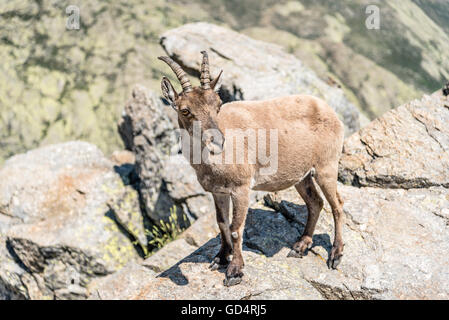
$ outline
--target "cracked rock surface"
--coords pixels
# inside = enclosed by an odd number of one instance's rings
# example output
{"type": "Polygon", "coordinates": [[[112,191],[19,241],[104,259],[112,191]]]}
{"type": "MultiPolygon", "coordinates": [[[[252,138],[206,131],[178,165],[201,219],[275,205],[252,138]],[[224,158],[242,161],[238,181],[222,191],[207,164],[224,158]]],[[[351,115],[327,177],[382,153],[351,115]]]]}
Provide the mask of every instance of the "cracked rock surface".
{"type": "Polygon", "coordinates": [[[343,154],[340,164],[340,180],[346,183],[358,186],[371,186],[385,188],[425,188],[431,186],[442,186],[449,188],[449,99],[438,92],[413,101],[390,111],[360,130],[345,141],[343,154]]]}
{"type": "MultiPolygon", "coordinates": [[[[347,217],[344,228],[345,248],[343,261],[337,270],[329,270],[325,264],[332,246],[333,230],[333,219],[328,205],[323,209],[313,240],[313,246],[306,256],[300,259],[287,257],[291,245],[302,234],[307,217],[307,210],[294,189],[289,189],[278,194],[289,213],[277,212],[259,202],[250,210],[245,228],[244,253],[245,261],[244,278],[240,285],[228,288],[223,286],[224,270],[210,271],[208,265],[219,249],[219,236],[213,238],[200,247],[193,246],[182,239],[174,246],[161,249],[157,254],[172,255],[178,253],[179,260],[170,267],[153,274],[140,273],[131,280],[139,283],[138,289],[129,292],[125,280],[137,265],[133,264],[117,273],[98,280],[93,288],[103,296],[112,295],[108,288],[114,283],[114,298],[121,299],[422,299],[449,299],[449,273],[447,267],[449,259],[445,253],[449,250],[449,228],[447,219],[439,214],[443,208],[449,208],[449,191],[441,187],[407,190],[353,187],[340,185],[339,189],[345,202],[344,210],[347,217]]],[[[142,269],[155,264],[151,260],[143,264],[142,269]]],[[[93,294],[90,298],[99,298],[93,294]]]]}
{"type": "Polygon", "coordinates": [[[120,231],[118,223],[108,208],[107,203],[121,202],[127,205],[128,211],[127,224],[131,229],[141,216],[138,206],[137,193],[129,186],[124,185],[121,178],[114,170],[112,162],[95,146],[84,142],[75,141],[40,148],[10,158],[0,171],[0,299],[81,299],[87,296],[86,287],[92,278],[104,276],[118,270],[129,262],[141,259],[126,235],[120,231]]]}

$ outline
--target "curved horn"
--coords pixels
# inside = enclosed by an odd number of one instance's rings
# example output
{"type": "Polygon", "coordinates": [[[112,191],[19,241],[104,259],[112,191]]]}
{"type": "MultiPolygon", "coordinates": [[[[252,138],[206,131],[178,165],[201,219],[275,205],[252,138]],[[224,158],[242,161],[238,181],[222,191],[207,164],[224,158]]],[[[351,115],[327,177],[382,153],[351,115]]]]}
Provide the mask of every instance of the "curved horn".
{"type": "Polygon", "coordinates": [[[201,85],[202,89],[207,90],[211,88],[210,85],[211,79],[210,81],[209,61],[208,55],[206,51],[202,51],[203,59],[201,67],[201,79],[200,77],[201,85]]]}
{"type": "Polygon", "coordinates": [[[162,57],[158,57],[158,59],[163,61],[168,64],[173,71],[176,75],[183,89],[184,90],[182,91],[187,93],[193,91],[192,86],[189,79],[188,78],[186,73],[181,67],[181,66],[170,58],[165,56],[160,56],[162,57]]]}

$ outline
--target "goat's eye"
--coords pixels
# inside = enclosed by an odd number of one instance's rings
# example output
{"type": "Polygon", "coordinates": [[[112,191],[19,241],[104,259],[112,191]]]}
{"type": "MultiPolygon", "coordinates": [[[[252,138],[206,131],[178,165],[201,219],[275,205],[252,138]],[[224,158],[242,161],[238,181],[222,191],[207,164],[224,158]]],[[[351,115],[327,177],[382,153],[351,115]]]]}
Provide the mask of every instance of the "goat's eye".
{"type": "Polygon", "coordinates": [[[187,116],[191,113],[190,112],[188,109],[184,109],[182,110],[181,111],[182,115],[187,116]]]}

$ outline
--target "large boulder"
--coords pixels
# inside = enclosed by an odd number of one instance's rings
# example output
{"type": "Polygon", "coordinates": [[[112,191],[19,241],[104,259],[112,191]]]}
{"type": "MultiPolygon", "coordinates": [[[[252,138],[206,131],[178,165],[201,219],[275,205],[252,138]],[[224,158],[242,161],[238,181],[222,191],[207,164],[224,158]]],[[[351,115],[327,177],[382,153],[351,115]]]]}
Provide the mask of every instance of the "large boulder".
{"type": "Polygon", "coordinates": [[[85,298],[87,294],[86,287],[92,278],[104,276],[118,270],[131,261],[137,261],[141,258],[124,228],[143,234],[143,217],[140,212],[137,192],[130,186],[125,185],[117,172],[120,166],[107,159],[96,146],[83,142],[75,141],[40,148],[10,158],[0,170],[0,298],[47,299],[68,299],[85,298]],[[118,220],[111,207],[126,206],[128,215],[118,220]]]}
{"type": "Polygon", "coordinates": [[[186,71],[198,77],[201,64],[201,50],[207,50],[210,56],[212,76],[217,76],[220,70],[224,70],[221,94],[224,101],[245,100],[259,100],[294,94],[311,94],[325,99],[336,111],[345,125],[347,134],[353,133],[359,129],[359,113],[355,106],[349,102],[341,89],[329,85],[318,77],[315,73],[294,56],[285,52],[280,46],[259,41],[222,27],[205,23],[193,23],[166,32],[161,37],[161,44],[168,55],[185,67],[186,71]]]}
{"type": "Polygon", "coordinates": [[[370,186],[386,188],[425,188],[431,186],[440,186],[449,187],[449,105],[448,98],[438,92],[413,101],[390,111],[356,133],[345,141],[343,154],[340,169],[340,180],[345,183],[360,186],[370,186]]]}

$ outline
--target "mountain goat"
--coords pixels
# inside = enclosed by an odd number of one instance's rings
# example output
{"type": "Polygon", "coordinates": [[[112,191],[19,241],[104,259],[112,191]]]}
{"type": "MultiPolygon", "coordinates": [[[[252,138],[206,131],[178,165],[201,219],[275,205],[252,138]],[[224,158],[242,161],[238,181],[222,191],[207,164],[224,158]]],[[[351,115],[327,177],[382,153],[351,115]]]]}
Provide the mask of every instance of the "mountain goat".
{"type": "Polygon", "coordinates": [[[342,237],[342,227],[344,216],[342,209],[343,203],[337,191],[338,164],[341,155],[344,136],[344,127],[332,108],[322,100],[309,95],[294,95],[263,101],[239,101],[223,104],[215,89],[222,72],[213,81],[210,76],[208,54],[203,50],[203,61],[201,67],[201,86],[193,88],[184,70],[169,57],[158,57],[169,65],[176,75],[182,86],[182,92],[178,94],[169,80],[164,76],[161,84],[163,95],[172,107],[177,111],[179,126],[187,132],[189,136],[183,138],[191,141],[207,153],[205,161],[195,161],[195,148],[190,145],[187,156],[196,172],[198,180],[205,190],[212,193],[215,202],[217,222],[221,233],[221,248],[211,264],[211,270],[227,265],[225,285],[230,286],[240,283],[243,275],[242,237],[249,204],[250,190],[277,191],[294,186],[307,205],[308,218],[304,233],[288,255],[299,257],[312,245],[312,237],[320,212],[323,207],[323,201],[314,183],[320,187],[332,210],[335,224],[335,237],[328,263],[329,267],[336,268],[341,261],[344,245],[342,237]],[[232,130],[245,133],[244,143],[240,144],[244,154],[243,161],[225,161],[242,152],[233,142],[228,133],[232,130]],[[254,155],[259,156],[263,149],[275,150],[276,164],[274,170],[270,170],[266,161],[261,161],[261,157],[255,159],[254,155]],[[260,139],[267,136],[270,131],[270,141],[264,141],[262,149],[260,139]],[[232,201],[232,223],[229,222],[230,201],[232,201]],[[202,135],[197,135],[195,127],[201,129],[202,135]]]}

